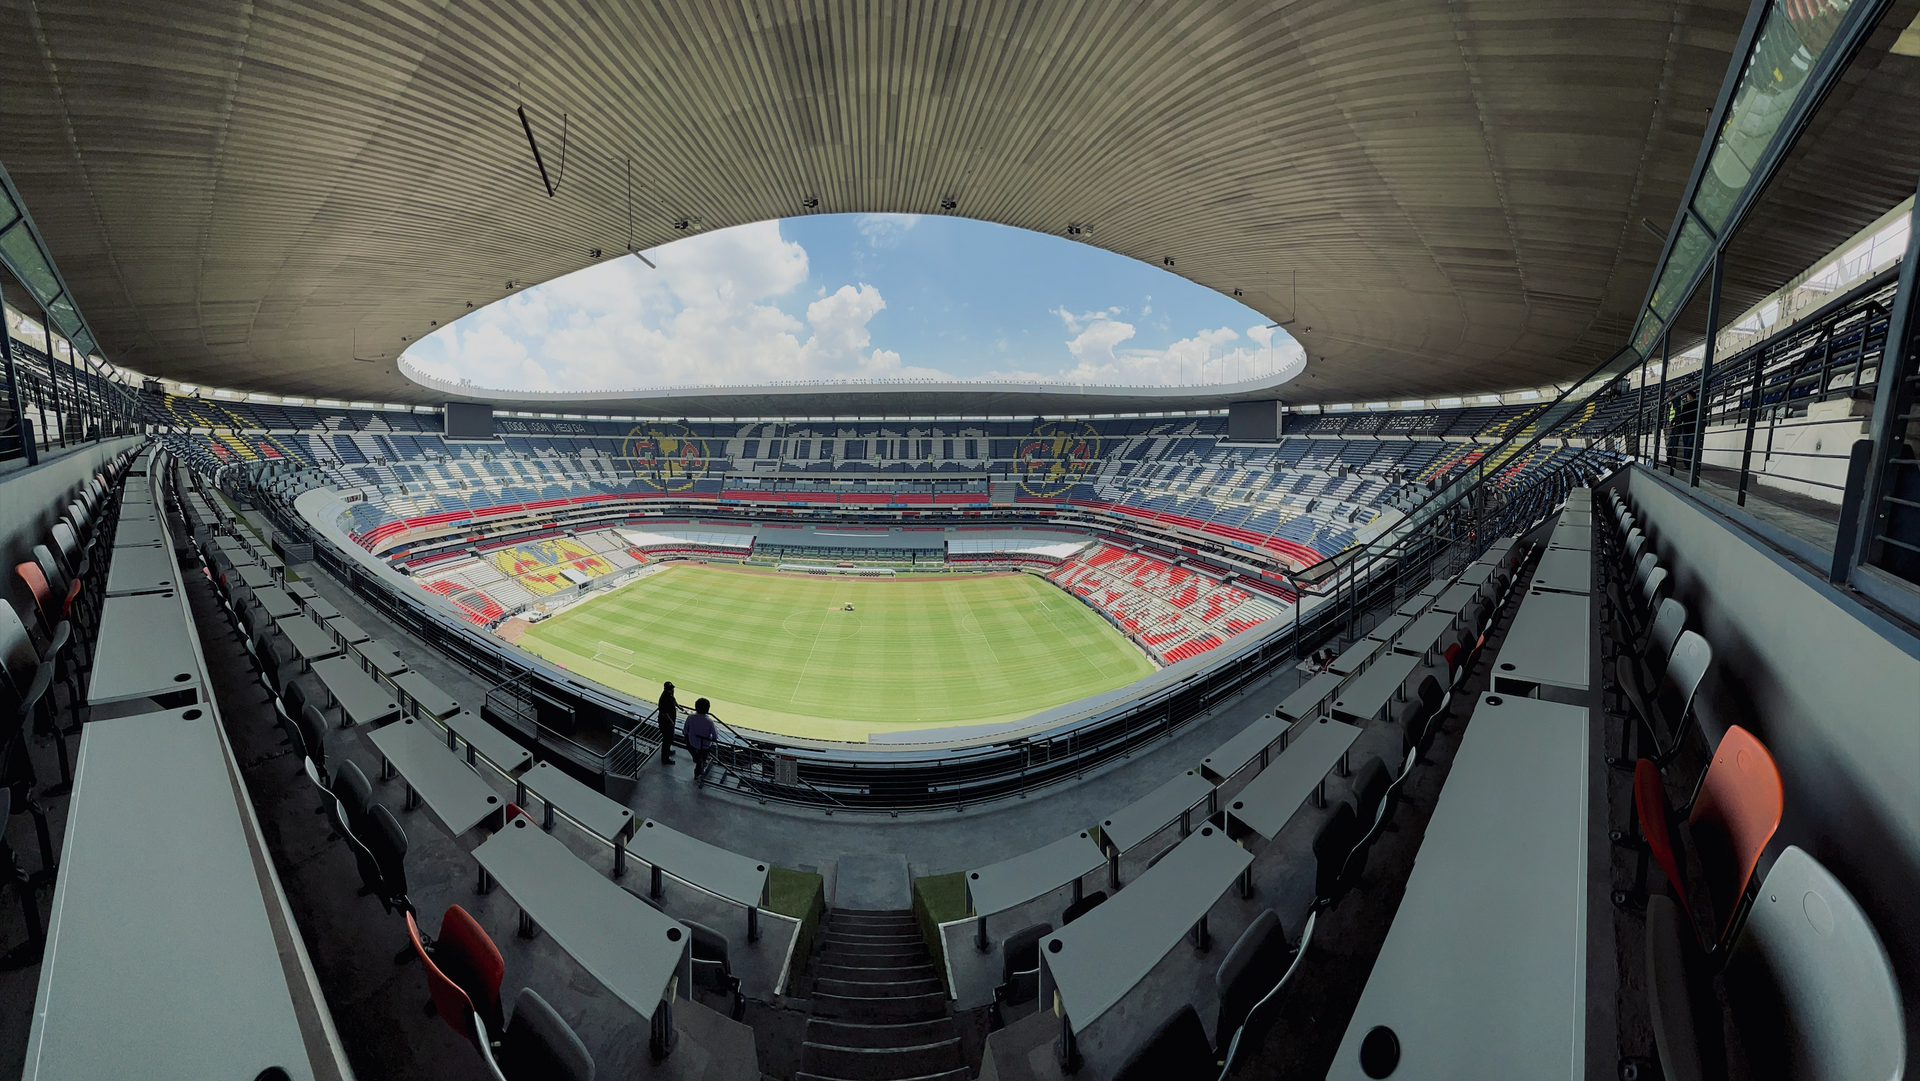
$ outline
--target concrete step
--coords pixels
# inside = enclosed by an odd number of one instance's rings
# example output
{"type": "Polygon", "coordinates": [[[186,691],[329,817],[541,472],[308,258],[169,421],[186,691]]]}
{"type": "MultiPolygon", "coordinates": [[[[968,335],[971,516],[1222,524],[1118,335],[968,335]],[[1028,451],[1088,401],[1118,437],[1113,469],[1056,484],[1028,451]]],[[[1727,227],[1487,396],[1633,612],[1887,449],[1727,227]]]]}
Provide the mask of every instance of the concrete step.
{"type": "Polygon", "coordinates": [[[816,978],[814,982],[815,993],[824,993],[855,997],[865,996],[869,997],[928,994],[944,991],[944,982],[936,978],[931,978],[885,981],[862,981],[858,982],[824,978],[816,978]]]}
{"type": "Polygon", "coordinates": [[[847,1047],[867,1047],[880,1048],[910,1046],[940,1042],[953,1036],[955,1030],[950,1018],[943,1017],[934,1020],[876,1024],[816,1018],[809,1018],[805,1036],[805,1042],[847,1047]]]}
{"type": "Polygon", "coordinates": [[[900,996],[842,995],[816,992],[812,999],[814,1017],[869,1023],[890,1023],[931,1020],[947,1016],[947,998],[944,991],[924,994],[900,996]]]}
{"type": "Polygon", "coordinates": [[[898,964],[903,965],[930,964],[931,956],[924,942],[904,943],[886,943],[822,942],[819,954],[820,960],[828,964],[845,963],[864,965],[898,964]]]}
{"type": "Polygon", "coordinates": [[[818,978],[856,983],[877,982],[890,982],[898,980],[933,979],[937,980],[942,977],[935,965],[929,964],[900,965],[884,963],[874,965],[862,964],[832,964],[822,961],[814,965],[813,974],[818,978]]]}
{"type": "Polygon", "coordinates": [[[836,927],[828,927],[822,931],[821,942],[844,942],[873,944],[880,943],[900,943],[925,942],[924,938],[916,928],[903,931],[889,931],[869,930],[864,928],[852,930],[836,927]]]}
{"type": "Polygon", "coordinates": [[[864,912],[836,909],[828,913],[827,924],[835,926],[886,928],[917,928],[917,922],[911,911],[893,912],[864,912]]]}
{"type": "MultiPolygon", "coordinates": [[[[972,1073],[964,1067],[952,1070],[914,1077],[887,1079],[889,1081],[969,1081],[972,1073]]],[[[795,1081],[870,1081],[864,1078],[845,1078],[824,1074],[814,1073],[803,1070],[794,1075],[795,1081]]]]}
{"type": "Polygon", "coordinates": [[[928,1044],[896,1048],[860,1048],[806,1043],[802,1050],[802,1070],[824,1076],[859,1079],[892,1079],[934,1076],[956,1069],[965,1069],[958,1035],[928,1044]]]}

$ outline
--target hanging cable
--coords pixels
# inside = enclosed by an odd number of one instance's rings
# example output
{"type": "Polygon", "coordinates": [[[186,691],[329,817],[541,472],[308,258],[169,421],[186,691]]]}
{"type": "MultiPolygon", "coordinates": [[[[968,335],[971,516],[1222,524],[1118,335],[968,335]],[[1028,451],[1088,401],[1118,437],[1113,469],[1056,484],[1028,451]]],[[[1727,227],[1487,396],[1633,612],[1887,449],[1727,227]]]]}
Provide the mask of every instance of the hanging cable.
{"type": "Polygon", "coordinates": [[[526,111],[523,106],[517,106],[517,111],[546,192],[551,199],[555,193],[555,188],[549,177],[541,155],[526,111]]]}

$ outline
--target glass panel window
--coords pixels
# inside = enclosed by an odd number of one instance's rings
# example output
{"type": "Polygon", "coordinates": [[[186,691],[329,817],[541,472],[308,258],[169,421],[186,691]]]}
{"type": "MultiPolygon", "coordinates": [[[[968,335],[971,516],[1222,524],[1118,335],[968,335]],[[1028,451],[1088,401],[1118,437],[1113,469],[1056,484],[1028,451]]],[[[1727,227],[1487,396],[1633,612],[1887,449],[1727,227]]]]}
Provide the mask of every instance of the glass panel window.
{"type": "Polygon", "coordinates": [[[1654,311],[1664,320],[1669,319],[1690,290],[1701,267],[1709,256],[1711,239],[1706,231],[1690,218],[1685,221],[1673,247],[1653,293],[1651,304],[1654,311]]]}
{"type": "Polygon", "coordinates": [[[23,226],[0,235],[0,256],[34,295],[37,301],[44,304],[60,291],[53,270],[42,254],[29,229],[23,226]]]}
{"type": "Polygon", "coordinates": [[[54,326],[62,333],[70,337],[80,329],[80,322],[77,311],[67,296],[63,294],[46,304],[46,309],[54,326]]]}
{"type": "Polygon", "coordinates": [[[1645,357],[1658,340],[1662,327],[1661,322],[1650,310],[1644,312],[1635,334],[1633,344],[1634,351],[1645,357]]]}
{"type": "Polygon", "coordinates": [[[1850,6],[1852,0],[1789,0],[1775,3],[1768,12],[1743,71],[1692,207],[1715,233],[1723,232],[1736,202],[1751,181],[1753,171],[1791,110],[1814,66],[1850,6]]]}

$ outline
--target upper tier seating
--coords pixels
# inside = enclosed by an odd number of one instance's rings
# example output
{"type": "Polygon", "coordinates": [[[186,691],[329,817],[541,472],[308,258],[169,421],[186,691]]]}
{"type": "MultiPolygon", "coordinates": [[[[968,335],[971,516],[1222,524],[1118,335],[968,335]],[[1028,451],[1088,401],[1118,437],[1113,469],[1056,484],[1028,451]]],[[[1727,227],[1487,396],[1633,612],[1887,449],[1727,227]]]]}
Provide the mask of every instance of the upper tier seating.
{"type": "MultiPolygon", "coordinates": [[[[868,506],[987,505],[984,482],[935,479],[942,474],[990,473],[1014,476],[1017,501],[1107,510],[1310,564],[1359,542],[1389,524],[1387,509],[1411,507],[1430,486],[1479,461],[1485,444],[1525,429],[1539,406],[1290,415],[1278,447],[1225,446],[1225,417],[1111,419],[1085,422],[964,422],[923,425],[682,424],[498,419],[499,441],[451,442],[440,439],[436,414],[296,406],[147,394],[144,400],[150,421],[196,430],[175,443],[202,469],[237,461],[292,465],[302,486],[321,483],[366,493],[367,509],[356,512],[356,533],[420,518],[585,498],[678,496],[727,500],[868,506]],[[830,486],[828,475],[924,475],[925,481],[830,486]]],[[[1502,487],[1573,452],[1543,448],[1502,466],[1502,487]]],[[[1630,413],[1637,396],[1626,395],[1578,419],[1583,432],[1630,413]]]]}

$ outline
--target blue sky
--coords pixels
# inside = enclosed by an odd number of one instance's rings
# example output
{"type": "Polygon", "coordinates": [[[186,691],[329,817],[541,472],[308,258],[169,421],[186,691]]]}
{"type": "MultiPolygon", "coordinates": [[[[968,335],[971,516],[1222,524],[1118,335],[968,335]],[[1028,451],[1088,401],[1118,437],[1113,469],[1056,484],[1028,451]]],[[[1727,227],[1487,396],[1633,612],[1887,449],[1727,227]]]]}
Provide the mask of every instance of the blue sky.
{"type": "Polygon", "coordinates": [[[1089,383],[1162,384],[1229,381],[1272,372],[1297,373],[1303,356],[1294,341],[1236,300],[1146,264],[1075,241],[966,219],[938,216],[837,214],[765,222],[699,234],[646,252],[657,270],[624,256],[526,290],[473,313],[415,344],[406,357],[429,374],[507,390],[611,390],[698,384],[747,384],[778,380],[891,378],[1044,379],[1089,383]]]}

